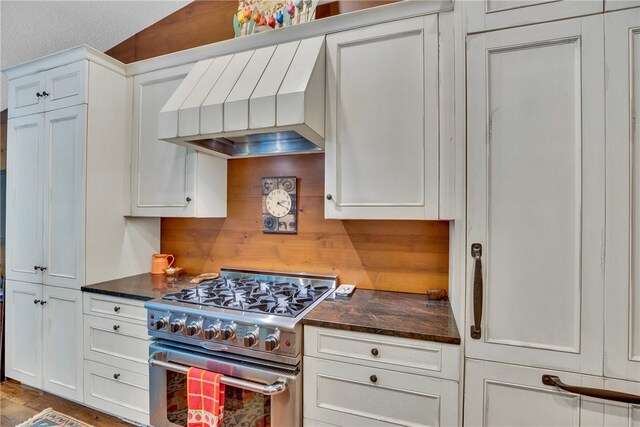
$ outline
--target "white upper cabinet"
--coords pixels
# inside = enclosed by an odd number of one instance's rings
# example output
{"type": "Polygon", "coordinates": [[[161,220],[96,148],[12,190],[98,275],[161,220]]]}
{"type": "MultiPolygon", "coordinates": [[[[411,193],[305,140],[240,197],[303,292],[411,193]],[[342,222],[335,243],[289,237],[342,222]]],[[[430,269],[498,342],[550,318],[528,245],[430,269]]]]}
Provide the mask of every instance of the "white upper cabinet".
{"type": "Polygon", "coordinates": [[[44,71],[11,80],[8,86],[8,97],[9,117],[15,117],[67,107],[87,102],[86,98],[88,81],[87,77],[89,64],[87,59],[44,71]]]}
{"type": "Polygon", "coordinates": [[[467,32],[471,33],[532,24],[598,13],[603,11],[603,0],[597,0],[477,0],[465,2],[467,21],[467,32]]]}
{"type": "Polygon", "coordinates": [[[438,93],[439,89],[438,22],[437,14],[388,23],[327,35],[326,139],[325,144],[325,217],[341,219],[439,219],[439,166],[447,167],[439,164],[439,116],[438,93]]]}
{"type": "Polygon", "coordinates": [[[598,375],[602,375],[603,305],[604,292],[603,249],[605,190],[604,74],[603,17],[598,15],[476,35],[468,38],[467,77],[468,116],[467,129],[467,249],[468,296],[466,353],[468,357],[598,375]]]}
{"type": "Polygon", "coordinates": [[[129,192],[125,190],[124,177],[129,166],[128,157],[126,103],[127,83],[122,64],[86,46],[81,46],[63,52],[3,70],[13,91],[29,79],[37,81],[44,76],[46,94],[43,111],[17,117],[14,111],[23,108],[10,103],[7,138],[7,253],[6,276],[11,280],[78,289],[85,285],[149,271],[149,256],[159,250],[159,221],[155,219],[123,219],[124,201],[129,199],[129,192]]]}
{"type": "Polygon", "coordinates": [[[44,110],[44,103],[42,99],[42,93],[44,89],[45,79],[45,72],[29,75],[12,80],[8,85],[8,117],[17,117],[45,111],[44,110]]]}
{"type": "Polygon", "coordinates": [[[181,66],[150,72],[133,77],[133,129],[131,187],[131,215],[136,216],[169,217],[226,217],[226,160],[158,139],[159,112],[192,68],[193,64],[186,64],[181,66]]]}
{"type": "Polygon", "coordinates": [[[605,375],[609,377],[640,381],[640,149],[640,41],[640,8],[605,14],[606,63],[608,80],[606,98],[607,182],[607,231],[605,295],[605,375]]]}

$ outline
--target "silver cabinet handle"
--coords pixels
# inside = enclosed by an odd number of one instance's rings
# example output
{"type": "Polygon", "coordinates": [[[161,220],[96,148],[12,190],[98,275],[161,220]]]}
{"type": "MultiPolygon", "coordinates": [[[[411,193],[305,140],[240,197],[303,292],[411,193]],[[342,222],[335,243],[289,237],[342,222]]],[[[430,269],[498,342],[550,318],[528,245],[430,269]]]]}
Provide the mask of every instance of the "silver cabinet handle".
{"type": "MultiPolygon", "coordinates": [[[[287,384],[285,380],[278,380],[272,384],[266,385],[249,381],[243,380],[228,376],[225,376],[221,378],[220,382],[227,385],[258,393],[269,396],[279,394],[283,392],[287,389],[287,384]]],[[[189,367],[183,365],[157,360],[157,357],[163,352],[157,352],[152,354],[148,360],[148,366],[162,368],[167,370],[184,374],[188,374],[189,367]]]]}
{"type": "Polygon", "coordinates": [[[471,244],[471,254],[474,259],[473,299],[473,313],[474,323],[471,327],[470,334],[471,338],[476,339],[481,339],[481,326],[483,302],[483,288],[482,265],[481,257],[482,255],[482,245],[478,243],[471,244]]]}
{"type": "Polygon", "coordinates": [[[554,386],[558,388],[572,393],[591,397],[636,405],[640,405],[640,395],[636,395],[613,391],[586,387],[569,385],[562,382],[558,376],[548,375],[542,375],[542,383],[545,385],[554,386]]]}

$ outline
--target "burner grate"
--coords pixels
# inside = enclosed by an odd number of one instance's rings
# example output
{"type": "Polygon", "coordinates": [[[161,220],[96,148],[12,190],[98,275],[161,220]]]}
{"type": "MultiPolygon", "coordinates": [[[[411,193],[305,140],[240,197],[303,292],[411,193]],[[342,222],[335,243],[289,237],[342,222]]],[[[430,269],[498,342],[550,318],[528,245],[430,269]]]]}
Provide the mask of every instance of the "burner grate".
{"type": "Polygon", "coordinates": [[[178,292],[165,295],[163,299],[221,308],[264,313],[290,317],[294,317],[332,288],[324,284],[298,283],[272,280],[266,281],[253,278],[222,278],[216,279],[202,282],[194,287],[182,290],[178,292]]]}

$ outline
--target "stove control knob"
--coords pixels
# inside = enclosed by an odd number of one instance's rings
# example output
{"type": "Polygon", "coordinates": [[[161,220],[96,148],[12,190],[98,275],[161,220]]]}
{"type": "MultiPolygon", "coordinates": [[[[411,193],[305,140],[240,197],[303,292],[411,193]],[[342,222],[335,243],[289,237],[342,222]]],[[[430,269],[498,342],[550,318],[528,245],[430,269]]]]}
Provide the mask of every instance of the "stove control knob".
{"type": "Polygon", "coordinates": [[[243,339],[244,347],[248,348],[252,347],[257,343],[259,334],[258,329],[252,330],[254,331],[249,332],[245,335],[243,339]]]}
{"type": "Polygon", "coordinates": [[[204,338],[207,340],[219,339],[221,334],[220,327],[217,325],[213,325],[203,330],[204,338]]]}
{"type": "Polygon", "coordinates": [[[189,336],[197,335],[200,331],[201,327],[199,323],[194,321],[189,324],[186,328],[186,335],[189,336]]]}
{"type": "Polygon", "coordinates": [[[162,319],[158,319],[155,323],[156,329],[158,330],[162,329],[166,327],[168,323],[168,318],[160,318],[162,319]]]}
{"type": "Polygon", "coordinates": [[[273,351],[277,349],[280,343],[278,337],[274,335],[268,335],[266,338],[265,343],[265,347],[266,351],[273,351]]]}
{"type": "Polygon", "coordinates": [[[184,320],[176,320],[170,323],[170,330],[172,333],[176,333],[182,330],[184,326],[184,320]]]}
{"type": "Polygon", "coordinates": [[[234,338],[235,334],[235,325],[231,324],[226,326],[221,330],[221,335],[223,340],[228,340],[234,338]]]}

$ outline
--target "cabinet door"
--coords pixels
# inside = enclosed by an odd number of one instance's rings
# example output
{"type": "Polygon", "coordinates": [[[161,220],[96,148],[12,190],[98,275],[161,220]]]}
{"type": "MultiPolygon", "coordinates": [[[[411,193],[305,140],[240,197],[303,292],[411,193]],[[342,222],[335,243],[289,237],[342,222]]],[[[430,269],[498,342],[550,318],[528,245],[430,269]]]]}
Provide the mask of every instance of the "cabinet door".
{"type": "Polygon", "coordinates": [[[437,15],[423,17],[362,28],[327,36],[327,104],[325,152],[325,184],[327,195],[325,203],[325,218],[381,219],[436,219],[438,215],[438,32],[437,15]]]}
{"type": "Polygon", "coordinates": [[[6,336],[6,375],[27,385],[38,388],[42,388],[42,304],[42,285],[8,280],[6,284],[5,326],[6,336]]]}
{"type": "Polygon", "coordinates": [[[39,267],[43,265],[42,241],[43,237],[42,219],[43,197],[43,169],[46,165],[44,151],[44,114],[36,114],[8,120],[7,130],[7,162],[9,166],[7,173],[7,217],[6,277],[10,279],[38,283],[42,282],[42,273],[39,267]]]}
{"type": "Polygon", "coordinates": [[[587,15],[602,12],[603,8],[603,0],[586,1],[560,0],[480,0],[467,2],[466,6],[467,14],[467,32],[471,33],[531,24],[587,15]]]}
{"type": "Polygon", "coordinates": [[[134,129],[132,149],[132,202],[131,213],[135,216],[194,216],[195,212],[194,204],[186,200],[194,198],[195,166],[196,154],[194,150],[158,139],[158,118],[160,110],[188,73],[193,64],[181,66],[140,75],[134,77],[134,129]]]}
{"type": "Polygon", "coordinates": [[[9,118],[24,116],[44,111],[45,102],[42,96],[45,86],[45,73],[41,72],[11,80],[8,84],[8,110],[9,118]]]}
{"type": "Polygon", "coordinates": [[[605,376],[640,381],[640,148],[640,16],[640,8],[608,14],[605,19],[606,61],[608,72],[608,81],[606,98],[607,182],[607,234],[605,290],[605,376]]]}
{"type": "Polygon", "coordinates": [[[42,314],[43,318],[43,333],[42,337],[43,359],[43,386],[45,390],[72,400],[83,401],[83,357],[82,298],[81,291],[56,287],[44,286],[42,298],[44,302],[42,314]]]}
{"type": "MultiPolygon", "coordinates": [[[[604,426],[611,427],[640,427],[640,405],[633,405],[610,401],[606,401],[604,413],[604,426]]],[[[640,382],[635,382],[605,379],[605,388],[608,390],[636,395],[640,397],[640,382]]]]}
{"type": "Polygon", "coordinates": [[[45,111],[49,111],[85,103],[87,102],[88,70],[89,61],[83,60],[46,71],[45,76],[45,111]]]}
{"type": "Polygon", "coordinates": [[[602,378],[583,375],[467,359],[466,363],[465,376],[464,416],[465,426],[529,426],[533,427],[582,426],[603,426],[603,400],[589,399],[542,384],[542,374],[557,375],[562,381],[568,384],[602,389],[603,385],[602,378]]]}
{"type": "Polygon", "coordinates": [[[83,285],[84,275],[84,197],[85,189],[84,158],[86,138],[86,104],[45,113],[45,128],[46,134],[44,158],[48,160],[43,170],[45,174],[45,188],[47,192],[44,198],[44,268],[44,284],[62,286],[79,289],[83,285]]]}
{"type": "Polygon", "coordinates": [[[467,155],[468,161],[467,192],[468,294],[467,355],[474,358],[602,375],[603,309],[604,154],[604,114],[603,19],[601,15],[471,36],[468,40],[467,84],[468,112],[467,155]],[[470,327],[475,324],[474,315],[481,315],[479,334],[470,334],[470,327]],[[473,257],[471,247],[475,244],[482,244],[481,258],[473,257]],[[475,309],[473,301],[479,297],[483,301],[475,309]]]}

